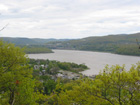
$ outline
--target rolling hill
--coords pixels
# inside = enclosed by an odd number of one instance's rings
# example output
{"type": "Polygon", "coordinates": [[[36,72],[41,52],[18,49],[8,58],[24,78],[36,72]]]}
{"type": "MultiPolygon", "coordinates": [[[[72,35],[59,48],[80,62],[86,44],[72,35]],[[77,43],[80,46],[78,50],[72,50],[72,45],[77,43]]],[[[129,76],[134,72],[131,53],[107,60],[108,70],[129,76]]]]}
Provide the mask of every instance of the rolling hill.
{"type": "Polygon", "coordinates": [[[139,47],[137,44],[136,39],[140,40],[140,33],[135,33],[137,34],[131,34],[125,35],[127,34],[119,35],[112,35],[96,37],[89,37],[76,40],[65,41],[61,42],[59,41],[55,42],[51,42],[47,43],[47,47],[53,49],[65,49],[80,50],[91,51],[95,51],[108,52],[120,54],[129,55],[136,55],[140,56],[140,52],[139,47]]]}
{"type": "MultiPolygon", "coordinates": [[[[128,55],[133,55],[140,56],[140,50],[138,45],[136,41],[136,39],[140,40],[140,33],[136,33],[134,34],[126,34],[114,35],[100,36],[96,36],[79,39],[73,39],[75,40],[69,39],[49,39],[31,38],[19,38],[1,37],[0,39],[2,39],[5,41],[12,43],[16,44],[14,45],[22,46],[22,47],[26,45],[29,49],[28,50],[31,48],[33,48],[33,49],[41,47],[43,52],[45,51],[43,48],[46,48],[46,51],[48,51],[47,47],[48,48],[53,49],[67,49],[76,50],[93,51],[108,52],[112,53],[128,55]]],[[[32,54],[31,50],[30,51],[32,54]]]]}
{"type": "Polygon", "coordinates": [[[0,37],[1,40],[2,38],[2,40],[7,42],[10,43],[14,43],[16,45],[44,45],[45,43],[57,41],[67,41],[71,39],[54,39],[52,38],[48,39],[34,38],[19,38],[5,37],[0,37]]]}

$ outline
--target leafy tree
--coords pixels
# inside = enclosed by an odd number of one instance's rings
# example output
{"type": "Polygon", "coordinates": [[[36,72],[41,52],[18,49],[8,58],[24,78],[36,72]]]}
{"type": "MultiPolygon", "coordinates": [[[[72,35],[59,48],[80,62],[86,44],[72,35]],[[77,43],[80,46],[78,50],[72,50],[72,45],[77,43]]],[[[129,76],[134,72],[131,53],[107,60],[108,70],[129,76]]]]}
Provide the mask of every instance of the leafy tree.
{"type": "Polygon", "coordinates": [[[27,65],[28,59],[25,57],[27,57],[23,51],[23,50],[18,47],[16,47],[12,44],[8,44],[2,41],[0,41],[0,104],[5,105],[23,105],[21,104],[28,105],[35,105],[34,96],[34,81],[32,78],[32,71],[33,70],[29,69],[28,63],[27,65]]]}
{"type": "Polygon", "coordinates": [[[82,78],[78,80],[72,81],[68,83],[61,85],[60,83],[56,85],[55,94],[52,96],[51,96],[50,100],[54,100],[55,101],[50,101],[54,104],[63,105],[65,104],[70,105],[74,104],[75,105],[139,105],[140,103],[140,99],[139,101],[140,95],[140,63],[136,64],[138,65],[133,65],[129,71],[126,71],[124,65],[122,66],[117,65],[112,67],[106,66],[104,70],[99,75],[98,74],[94,80],[87,78],[82,78]]]}
{"type": "Polygon", "coordinates": [[[52,93],[56,86],[56,82],[54,80],[50,79],[46,82],[44,82],[44,93],[48,95],[52,93]]]}

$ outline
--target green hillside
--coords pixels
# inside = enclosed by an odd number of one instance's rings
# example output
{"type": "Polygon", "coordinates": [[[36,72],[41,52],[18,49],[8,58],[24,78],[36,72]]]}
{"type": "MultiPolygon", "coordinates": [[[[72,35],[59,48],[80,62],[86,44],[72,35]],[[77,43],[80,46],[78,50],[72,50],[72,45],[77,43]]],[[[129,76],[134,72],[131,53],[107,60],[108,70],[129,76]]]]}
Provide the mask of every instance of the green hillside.
{"type": "Polygon", "coordinates": [[[48,42],[61,41],[67,41],[71,39],[54,39],[52,38],[48,39],[34,38],[19,38],[5,37],[0,37],[1,40],[2,38],[2,40],[7,42],[10,43],[14,43],[16,45],[43,45],[48,42]]]}
{"type": "Polygon", "coordinates": [[[137,34],[128,34],[114,35],[90,37],[79,39],[71,40],[73,39],[49,39],[31,38],[19,38],[1,37],[0,39],[2,39],[7,42],[13,43],[18,46],[27,46],[27,48],[25,49],[27,53],[40,53],[53,52],[47,48],[54,49],[67,49],[76,50],[93,51],[107,52],[114,53],[128,55],[133,55],[140,56],[140,52],[139,47],[137,44],[136,40],[137,38],[140,42],[140,33],[135,33],[137,34]]]}
{"type": "Polygon", "coordinates": [[[139,46],[137,44],[136,39],[140,40],[140,33],[135,33],[137,34],[121,35],[112,35],[97,37],[89,37],[81,39],[75,40],[66,41],[62,42],[58,41],[60,42],[53,42],[47,43],[47,47],[49,48],[56,49],[71,49],[78,50],[95,51],[108,52],[120,54],[131,55],[138,55],[139,57],[140,53],[139,46]]]}
{"type": "Polygon", "coordinates": [[[0,37],[0,39],[4,41],[9,43],[13,43],[17,46],[19,46],[23,48],[24,46],[24,52],[29,54],[30,53],[53,53],[53,51],[52,50],[47,48],[45,44],[45,43],[49,42],[58,41],[65,41],[70,39],[56,39],[50,38],[52,39],[47,39],[33,38],[19,38],[5,37],[0,37]]]}
{"type": "Polygon", "coordinates": [[[45,46],[44,44],[43,46],[43,42],[41,43],[40,41],[40,43],[37,41],[33,39],[25,38],[15,38],[5,37],[1,37],[0,39],[5,41],[6,42],[10,43],[14,43],[15,45],[20,47],[23,48],[24,48],[24,52],[28,54],[33,53],[53,53],[53,51],[45,46]]]}
{"type": "Polygon", "coordinates": [[[39,43],[31,39],[27,38],[17,38],[5,37],[1,37],[0,39],[2,39],[2,40],[7,42],[10,43],[14,43],[16,45],[30,45],[31,43],[31,45],[35,44],[39,44],[39,43]]]}
{"type": "MultiPolygon", "coordinates": [[[[53,53],[53,51],[45,46],[41,45],[31,45],[24,47],[24,52],[28,54],[32,54],[41,53],[53,53]]],[[[21,47],[22,47],[22,46],[21,45],[21,47]]]]}

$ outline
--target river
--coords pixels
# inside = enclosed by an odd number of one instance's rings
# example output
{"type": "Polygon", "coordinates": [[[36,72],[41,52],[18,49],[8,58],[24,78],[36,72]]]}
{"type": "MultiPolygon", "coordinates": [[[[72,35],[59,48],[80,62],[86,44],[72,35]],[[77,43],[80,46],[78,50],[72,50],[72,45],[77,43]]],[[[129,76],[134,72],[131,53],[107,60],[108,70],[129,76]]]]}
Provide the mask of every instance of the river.
{"type": "Polygon", "coordinates": [[[79,64],[83,64],[83,63],[87,65],[90,69],[83,72],[82,73],[86,75],[95,75],[99,73],[101,69],[102,71],[107,63],[109,66],[118,64],[122,66],[124,63],[125,65],[127,70],[129,70],[132,64],[136,64],[139,60],[140,62],[140,57],[136,56],[130,56],[122,55],[107,53],[99,52],[83,51],[67,50],[54,50],[53,49],[54,53],[35,54],[28,54],[29,59],[30,58],[39,59],[44,59],[55,60],[63,62],[73,62],[79,64]]]}

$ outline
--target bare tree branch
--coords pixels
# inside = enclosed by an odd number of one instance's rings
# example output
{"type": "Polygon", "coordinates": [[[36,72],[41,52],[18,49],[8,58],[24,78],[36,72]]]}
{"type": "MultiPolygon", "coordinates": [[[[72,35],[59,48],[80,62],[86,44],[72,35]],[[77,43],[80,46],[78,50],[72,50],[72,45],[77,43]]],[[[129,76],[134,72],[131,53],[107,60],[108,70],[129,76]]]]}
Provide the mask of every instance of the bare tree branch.
{"type": "Polygon", "coordinates": [[[5,29],[9,24],[10,23],[7,24],[1,29],[0,30],[1,31],[5,29]]]}

